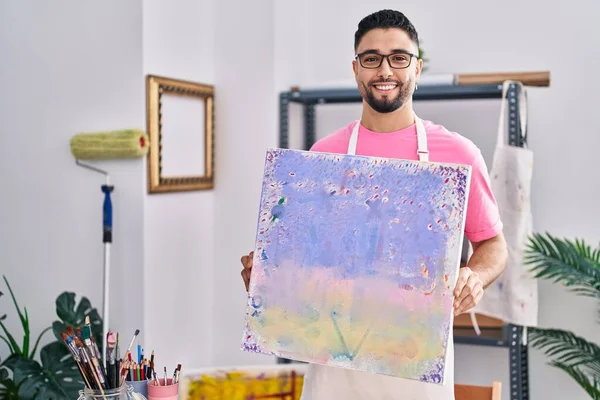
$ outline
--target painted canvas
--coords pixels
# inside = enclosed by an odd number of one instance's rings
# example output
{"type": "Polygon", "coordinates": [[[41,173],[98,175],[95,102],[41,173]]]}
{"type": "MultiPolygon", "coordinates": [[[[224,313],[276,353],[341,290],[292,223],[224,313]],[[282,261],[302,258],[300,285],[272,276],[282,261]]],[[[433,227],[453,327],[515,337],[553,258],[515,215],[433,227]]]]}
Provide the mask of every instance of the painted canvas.
{"type": "Polygon", "coordinates": [[[462,249],[464,225],[471,170],[470,166],[282,149],[268,149],[266,156],[253,265],[242,344],[244,350],[301,361],[334,366],[435,383],[443,383],[447,344],[452,322],[452,291],[456,282],[462,249]]]}
{"type": "Polygon", "coordinates": [[[189,372],[183,378],[180,385],[180,392],[184,395],[180,399],[191,400],[299,400],[301,399],[304,376],[303,364],[295,364],[299,368],[285,367],[280,364],[275,366],[238,367],[229,369],[216,368],[212,371],[207,370],[199,373],[189,372]]]}

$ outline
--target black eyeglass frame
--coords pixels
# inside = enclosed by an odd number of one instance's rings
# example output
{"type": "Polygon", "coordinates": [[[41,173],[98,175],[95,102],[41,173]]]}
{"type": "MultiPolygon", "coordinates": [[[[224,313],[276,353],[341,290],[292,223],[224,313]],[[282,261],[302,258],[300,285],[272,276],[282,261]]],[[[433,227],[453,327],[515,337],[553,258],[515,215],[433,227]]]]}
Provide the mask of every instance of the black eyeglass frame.
{"type": "Polygon", "coordinates": [[[418,55],[405,51],[398,51],[388,54],[382,54],[368,50],[359,54],[355,55],[355,58],[363,68],[368,69],[375,69],[380,68],[382,64],[384,59],[386,59],[390,68],[395,69],[405,69],[409,67],[412,63],[412,59],[414,58],[418,59],[420,57],[418,55]],[[410,56],[409,61],[407,66],[403,67],[393,67],[391,61],[390,63],[389,57],[393,55],[398,55],[396,54],[401,54],[405,55],[410,56]],[[361,61],[360,57],[367,54],[371,54],[381,56],[380,62],[377,66],[369,67],[364,66],[361,61]]]}

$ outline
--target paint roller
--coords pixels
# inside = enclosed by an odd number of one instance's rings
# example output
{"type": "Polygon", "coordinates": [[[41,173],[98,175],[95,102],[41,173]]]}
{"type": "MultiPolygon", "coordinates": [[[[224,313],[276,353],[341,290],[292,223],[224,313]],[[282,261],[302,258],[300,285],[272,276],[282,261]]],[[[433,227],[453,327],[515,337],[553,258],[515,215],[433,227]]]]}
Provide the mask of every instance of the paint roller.
{"type": "Polygon", "coordinates": [[[70,144],[71,152],[76,161],[77,165],[104,175],[106,180],[105,184],[101,185],[101,191],[104,195],[103,205],[102,236],[104,247],[103,305],[103,323],[102,360],[105,364],[108,331],[109,329],[109,308],[110,256],[110,248],[112,241],[112,205],[111,194],[115,188],[110,183],[108,172],[87,163],[82,162],[82,160],[94,161],[137,158],[145,156],[148,152],[149,142],[147,134],[143,131],[131,129],[122,130],[78,133],[71,138],[70,144]]]}
{"type": "Polygon", "coordinates": [[[71,152],[76,159],[83,160],[102,160],[124,158],[135,158],[145,156],[148,151],[148,136],[142,131],[131,129],[126,130],[122,130],[92,133],[80,133],[71,138],[71,152]]]}

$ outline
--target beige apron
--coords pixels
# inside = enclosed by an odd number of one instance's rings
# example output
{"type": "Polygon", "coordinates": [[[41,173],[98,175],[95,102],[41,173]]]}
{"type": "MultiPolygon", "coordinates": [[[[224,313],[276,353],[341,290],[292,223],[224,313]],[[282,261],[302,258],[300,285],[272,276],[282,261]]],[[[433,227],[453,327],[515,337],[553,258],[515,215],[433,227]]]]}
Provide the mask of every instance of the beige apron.
{"type": "MultiPolygon", "coordinates": [[[[453,332],[451,328],[448,340],[445,374],[445,385],[440,385],[352,370],[315,364],[310,364],[306,373],[301,400],[425,400],[454,400],[454,353],[453,332]]],[[[418,144],[418,155],[420,161],[429,161],[426,133],[422,120],[415,115],[418,144]]],[[[356,151],[360,121],[358,121],[353,129],[348,148],[348,154],[355,155],[356,151]]]]}
{"type": "MultiPolygon", "coordinates": [[[[487,288],[480,302],[473,311],[503,320],[508,323],[525,326],[538,326],[538,294],[537,281],[523,262],[523,257],[528,238],[532,231],[532,218],[530,197],[533,160],[533,152],[526,148],[509,145],[505,128],[505,104],[511,100],[505,99],[510,82],[521,86],[520,83],[507,81],[503,85],[503,92],[496,147],[490,173],[491,187],[497,201],[504,227],[503,231],[508,247],[508,262],[505,270],[494,283],[487,288]]],[[[525,113],[521,108],[518,112],[522,129],[526,128],[525,113]]],[[[519,105],[526,107],[525,99],[520,97],[519,105]]]]}

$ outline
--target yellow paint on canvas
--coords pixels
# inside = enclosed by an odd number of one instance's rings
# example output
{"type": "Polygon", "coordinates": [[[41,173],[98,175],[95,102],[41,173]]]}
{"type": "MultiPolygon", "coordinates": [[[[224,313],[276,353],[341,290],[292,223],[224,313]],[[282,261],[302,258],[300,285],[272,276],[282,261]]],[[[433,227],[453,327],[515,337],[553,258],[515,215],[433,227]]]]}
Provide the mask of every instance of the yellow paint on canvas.
{"type": "MultiPolygon", "coordinates": [[[[284,308],[268,308],[262,312],[265,321],[277,321],[277,323],[267,323],[259,329],[266,338],[279,338],[281,342],[261,343],[273,349],[281,349],[284,357],[286,351],[294,351],[307,354],[314,360],[319,360],[323,363],[328,363],[332,354],[342,354],[346,352],[346,348],[353,353],[356,348],[360,346],[360,350],[354,360],[354,364],[361,364],[363,353],[370,356],[368,360],[364,360],[365,364],[376,362],[394,367],[395,373],[399,372],[414,373],[419,360],[426,360],[440,356],[443,351],[443,344],[438,337],[433,337],[428,327],[424,325],[419,329],[415,329],[416,324],[409,329],[399,325],[391,325],[384,318],[370,323],[364,320],[347,321],[341,318],[336,321],[343,336],[343,344],[331,319],[326,316],[322,316],[315,320],[288,313],[284,308]],[[377,355],[378,360],[373,360],[373,355],[377,355]]],[[[424,363],[423,372],[427,369],[428,365],[424,363]]],[[[251,324],[259,324],[256,320],[251,324]]]]}
{"type": "Polygon", "coordinates": [[[268,399],[295,400],[300,400],[303,381],[303,376],[297,373],[294,379],[295,383],[295,389],[293,395],[284,395],[291,393],[292,387],[292,379],[289,373],[261,377],[257,377],[256,374],[249,374],[241,372],[228,372],[218,376],[205,374],[196,379],[190,381],[186,400],[246,400],[250,398],[257,400],[269,396],[268,399]]]}

